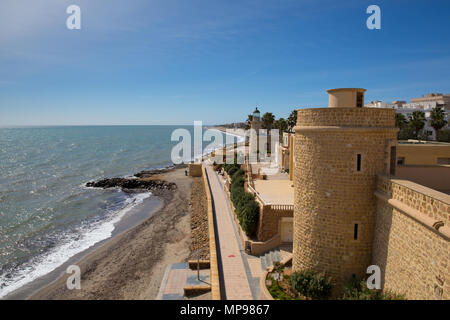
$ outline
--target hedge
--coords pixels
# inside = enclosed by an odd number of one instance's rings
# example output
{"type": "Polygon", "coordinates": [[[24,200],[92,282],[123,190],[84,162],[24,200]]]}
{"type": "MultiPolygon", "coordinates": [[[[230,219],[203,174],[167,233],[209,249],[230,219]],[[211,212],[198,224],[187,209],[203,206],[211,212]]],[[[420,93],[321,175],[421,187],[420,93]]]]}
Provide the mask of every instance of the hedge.
{"type": "Polygon", "coordinates": [[[240,224],[247,236],[252,236],[255,234],[259,216],[259,205],[256,201],[254,195],[245,191],[244,187],[245,179],[245,171],[235,164],[224,164],[224,170],[231,176],[230,197],[233,204],[240,224]]]}

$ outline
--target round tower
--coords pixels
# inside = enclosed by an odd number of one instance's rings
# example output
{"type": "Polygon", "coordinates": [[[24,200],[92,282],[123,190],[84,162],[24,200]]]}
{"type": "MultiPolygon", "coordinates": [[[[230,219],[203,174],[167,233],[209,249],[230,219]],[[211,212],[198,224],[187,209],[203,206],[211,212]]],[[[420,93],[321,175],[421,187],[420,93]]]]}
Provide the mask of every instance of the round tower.
{"type": "Polygon", "coordinates": [[[366,274],[366,268],[370,265],[372,244],[375,221],[375,199],[374,195],[377,173],[390,172],[391,156],[395,158],[396,133],[395,122],[395,113],[394,109],[364,108],[364,89],[328,89],[330,104],[329,108],[300,109],[295,129],[294,216],[293,269],[297,271],[308,269],[325,273],[333,278],[336,294],[345,281],[353,275],[362,279],[366,274]]]}

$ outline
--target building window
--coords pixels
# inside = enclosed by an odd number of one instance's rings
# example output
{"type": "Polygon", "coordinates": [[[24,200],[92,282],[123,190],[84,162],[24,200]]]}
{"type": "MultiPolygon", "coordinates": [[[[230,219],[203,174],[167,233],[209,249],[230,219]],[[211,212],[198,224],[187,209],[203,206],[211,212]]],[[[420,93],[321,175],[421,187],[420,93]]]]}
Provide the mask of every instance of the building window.
{"type": "Polygon", "coordinates": [[[398,157],[397,160],[397,165],[404,165],[405,162],[405,158],[403,157],[398,157]]]}
{"type": "Polygon", "coordinates": [[[354,240],[357,240],[358,238],[358,224],[354,224],[354,240]]]}
{"type": "Polygon", "coordinates": [[[357,154],[357,171],[361,171],[361,154],[357,154]]]}

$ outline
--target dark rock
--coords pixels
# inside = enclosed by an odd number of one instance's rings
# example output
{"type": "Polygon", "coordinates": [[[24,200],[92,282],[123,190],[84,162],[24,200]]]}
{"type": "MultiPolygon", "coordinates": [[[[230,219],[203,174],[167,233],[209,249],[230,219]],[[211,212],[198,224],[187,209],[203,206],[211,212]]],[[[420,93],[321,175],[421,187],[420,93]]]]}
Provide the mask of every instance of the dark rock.
{"type": "Polygon", "coordinates": [[[123,189],[132,190],[136,189],[145,190],[156,190],[154,189],[163,190],[176,190],[176,184],[174,183],[161,180],[143,180],[139,179],[117,178],[108,178],[97,181],[89,182],[85,185],[88,187],[102,188],[104,189],[117,187],[123,189]]]}
{"type": "Polygon", "coordinates": [[[160,174],[165,173],[174,169],[187,167],[187,165],[185,164],[177,164],[179,165],[174,165],[161,169],[145,170],[138,173],[134,175],[135,177],[142,178],[147,178],[152,176],[156,174],[160,174]]]}

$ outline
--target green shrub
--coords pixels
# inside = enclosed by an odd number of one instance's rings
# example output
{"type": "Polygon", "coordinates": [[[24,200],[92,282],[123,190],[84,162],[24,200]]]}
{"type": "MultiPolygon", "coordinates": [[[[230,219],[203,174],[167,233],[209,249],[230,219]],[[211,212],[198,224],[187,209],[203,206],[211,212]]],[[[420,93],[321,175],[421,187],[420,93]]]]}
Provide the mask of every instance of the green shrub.
{"type": "Polygon", "coordinates": [[[366,280],[360,281],[353,277],[352,279],[348,280],[344,287],[344,294],[343,299],[348,300],[404,300],[405,298],[404,296],[392,292],[388,290],[384,292],[380,289],[370,289],[367,287],[366,280]]]}
{"type": "Polygon", "coordinates": [[[255,199],[254,195],[245,191],[244,187],[245,181],[245,172],[238,164],[225,164],[224,169],[231,178],[230,193],[230,198],[235,208],[236,214],[243,231],[249,236],[253,236],[255,234],[259,216],[259,206],[255,199]]]}
{"type": "Polygon", "coordinates": [[[249,236],[251,236],[255,234],[259,217],[259,206],[257,202],[253,199],[243,203],[240,213],[240,220],[241,226],[245,233],[249,236]]]}
{"type": "Polygon", "coordinates": [[[234,179],[233,178],[230,187],[230,192],[233,192],[233,189],[238,187],[242,187],[243,188],[245,180],[244,179],[242,176],[239,176],[234,179]]]}
{"type": "Polygon", "coordinates": [[[450,129],[446,129],[442,130],[442,129],[438,131],[437,136],[437,141],[444,142],[450,142],[450,129]]]}
{"type": "Polygon", "coordinates": [[[244,177],[245,173],[246,172],[242,169],[240,168],[236,171],[235,171],[231,178],[232,178],[232,182],[235,178],[236,179],[239,177],[244,177]]]}
{"type": "Polygon", "coordinates": [[[355,276],[353,276],[347,280],[344,284],[344,297],[348,297],[356,295],[359,288],[360,282],[355,276]]]}
{"type": "Polygon", "coordinates": [[[239,169],[239,167],[235,166],[234,166],[230,167],[230,168],[227,173],[228,173],[229,176],[232,177],[236,171],[237,172],[239,169]]]}
{"type": "Polygon", "coordinates": [[[225,163],[224,166],[224,170],[230,175],[231,175],[229,171],[234,168],[236,168],[236,170],[240,168],[240,165],[233,163],[235,164],[229,164],[225,163]]]}
{"type": "Polygon", "coordinates": [[[230,196],[231,200],[233,203],[234,207],[238,210],[240,202],[243,201],[240,199],[244,196],[245,192],[243,186],[236,185],[235,184],[231,190],[230,196]]]}
{"type": "Polygon", "coordinates": [[[331,278],[327,277],[322,273],[317,273],[310,270],[305,270],[305,271],[293,273],[291,277],[291,285],[293,289],[301,294],[306,297],[314,299],[328,299],[330,296],[332,287],[331,278]]]}
{"type": "Polygon", "coordinates": [[[242,191],[241,191],[238,189],[235,190],[239,190],[234,202],[233,203],[235,206],[239,218],[242,217],[243,207],[244,209],[245,204],[250,202],[254,201],[254,196],[251,194],[247,192],[246,193],[242,187],[242,191]]]}
{"type": "Polygon", "coordinates": [[[296,300],[296,298],[292,297],[286,293],[285,293],[283,289],[280,285],[278,281],[272,280],[272,282],[271,284],[268,288],[268,290],[272,297],[276,300],[296,300]]]}

